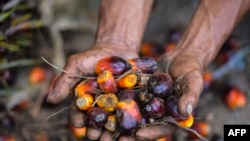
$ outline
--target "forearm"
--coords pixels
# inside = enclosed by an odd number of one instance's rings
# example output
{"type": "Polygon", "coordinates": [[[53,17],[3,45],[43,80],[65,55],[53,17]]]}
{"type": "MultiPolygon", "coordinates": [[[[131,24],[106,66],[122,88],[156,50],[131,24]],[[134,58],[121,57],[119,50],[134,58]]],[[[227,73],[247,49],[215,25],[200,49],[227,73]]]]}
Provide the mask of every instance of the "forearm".
{"type": "Polygon", "coordinates": [[[235,26],[249,9],[250,1],[248,0],[202,0],[195,13],[192,20],[184,33],[183,37],[178,44],[176,49],[180,51],[182,50],[187,55],[193,55],[198,58],[203,68],[206,68],[208,64],[212,61],[218,52],[222,45],[231,33],[235,26]]]}
{"type": "Polygon", "coordinates": [[[99,13],[99,23],[97,31],[96,42],[97,43],[107,42],[111,43],[120,44],[136,51],[137,53],[139,50],[141,41],[151,9],[153,1],[154,0],[102,0],[99,13]]]}

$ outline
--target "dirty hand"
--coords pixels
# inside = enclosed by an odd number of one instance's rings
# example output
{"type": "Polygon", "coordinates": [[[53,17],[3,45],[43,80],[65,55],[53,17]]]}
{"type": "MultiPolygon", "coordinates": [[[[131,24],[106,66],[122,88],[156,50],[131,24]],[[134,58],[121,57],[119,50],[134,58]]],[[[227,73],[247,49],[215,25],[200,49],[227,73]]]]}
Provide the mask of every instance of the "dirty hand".
{"type": "MultiPolygon", "coordinates": [[[[158,67],[159,67],[156,73],[161,72],[169,73],[172,77],[174,81],[174,89],[177,90],[173,93],[176,94],[177,92],[180,97],[178,101],[178,110],[180,114],[184,117],[186,117],[191,114],[193,110],[197,105],[199,98],[201,92],[203,88],[203,67],[199,59],[192,55],[188,55],[180,51],[175,50],[165,54],[160,57],[158,67]]],[[[140,129],[135,134],[137,139],[142,140],[154,140],[161,137],[172,134],[175,130],[175,126],[171,124],[167,126],[160,125],[152,126],[140,129]]]]}
{"type": "MultiPolygon", "coordinates": [[[[64,68],[65,71],[69,72],[69,74],[65,73],[62,73],[57,79],[54,84],[53,88],[48,96],[48,102],[56,104],[61,102],[67,98],[68,98],[75,86],[80,80],[75,77],[71,77],[73,76],[70,74],[81,76],[83,76],[87,74],[91,74],[90,75],[95,73],[95,66],[98,60],[99,60],[106,57],[113,56],[118,56],[126,60],[133,58],[137,58],[138,56],[137,52],[133,50],[130,50],[125,46],[121,44],[99,43],[85,51],[75,54],[69,57],[64,68]]],[[[78,111],[78,110],[72,108],[70,111],[70,118],[73,125],[77,127],[81,127],[85,126],[83,113],[78,111]]],[[[87,134],[91,140],[91,138],[98,138],[100,138],[99,137],[101,133],[102,132],[97,129],[87,129],[87,134]]],[[[107,136],[106,134],[103,135],[107,136]]],[[[110,138],[110,136],[107,137],[110,138]]]]}

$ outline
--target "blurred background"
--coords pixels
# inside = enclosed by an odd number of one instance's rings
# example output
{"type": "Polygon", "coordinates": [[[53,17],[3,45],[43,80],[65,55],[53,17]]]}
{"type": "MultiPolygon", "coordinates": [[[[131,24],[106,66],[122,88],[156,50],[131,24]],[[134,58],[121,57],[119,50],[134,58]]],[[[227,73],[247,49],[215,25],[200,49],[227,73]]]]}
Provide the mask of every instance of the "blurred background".
{"type": "MultiPolygon", "coordinates": [[[[85,137],[86,128],[76,128],[71,126],[68,119],[68,108],[71,103],[70,99],[56,105],[50,104],[45,101],[54,79],[61,72],[47,64],[41,57],[43,57],[50,62],[59,68],[63,68],[65,61],[69,55],[83,50],[93,45],[98,19],[99,0],[32,0],[0,0],[0,6],[1,10],[0,17],[0,141],[72,141],[87,140],[85,137]]],[[[227,40],[213,62],[209,66],[204,75],[204,87],[198,107],[194,110],[195,120],[194,124],[191,128],[195,130],[203,136],[212,141],[223,141],[223,125],[228,124],[250,124],[249,86],[250,82],[250,58],[249,54],[250,50],[250,14],[247,14],[237,26],[234,30],[232,34],[227,40]]],[[[172,50],[180,38],[185,27],[190,20],[200,0],[167,0],[155,0],[154,6],[142,41],[140,53],[141,56],[149,56],[156,59],[163,53],[172,50]]],[[[187,141],[200,140],[194,136],[187,132],[179,129],[173,136],[167,136],[157,141],[187,141]]]]}

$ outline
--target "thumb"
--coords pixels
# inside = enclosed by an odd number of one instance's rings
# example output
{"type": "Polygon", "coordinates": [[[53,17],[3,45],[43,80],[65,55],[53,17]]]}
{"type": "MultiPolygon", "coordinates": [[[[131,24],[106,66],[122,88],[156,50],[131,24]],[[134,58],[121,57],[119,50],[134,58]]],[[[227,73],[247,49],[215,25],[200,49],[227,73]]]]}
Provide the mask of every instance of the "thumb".
{"type": "Polygon", "coordinates": [[[177,77],[177,78],[175,82],[175,92],[180,94],[181,95],[178,101],[178,108],[180,113],[185,116],[190,115],[195,107],[196,107],[199,100],[199,98],[203,88],[203,78],[201,72],[198,70],[194,70],[186,74],[182,78],[182,76],[177,77]]]}
{"type": "Polygon", "coordinates": [[[57,104],[65,99],[69,96],[70,92],[74,87],[80,80],[81,79],[73,76],[71,75],[79,75],[79,76],[83,74],[83,73],[79,71],[79,70],[76,66],[76,64],[74,60],[69,58],[64,69],[65,71],[70,73],[62,73],[55,81],[54,85],[49,94],[47,100],[48,102],[57,104]]]}

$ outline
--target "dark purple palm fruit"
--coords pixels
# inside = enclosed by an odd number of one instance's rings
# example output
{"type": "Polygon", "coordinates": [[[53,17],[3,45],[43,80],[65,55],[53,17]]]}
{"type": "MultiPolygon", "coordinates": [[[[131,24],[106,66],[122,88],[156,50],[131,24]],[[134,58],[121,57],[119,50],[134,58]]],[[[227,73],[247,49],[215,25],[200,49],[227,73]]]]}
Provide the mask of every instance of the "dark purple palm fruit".
{"type": "Polygon", "coordinates": [[[94,107],[90,108],[87,112],[87,123],[89,127],[98,128],[99,128],[105,125],[106,122],[108,118],[108,114],[103,108],[97,107],[94,107]]]}
{"type": "Polygon", "coordinates": [[[148,90],[150,94],[151,92],[154,96],[158,97],[165,98],[171,95],[173,91],[173,81],[171,76],[167,73],[158,73],[151,75],[148,81],[148,90]]]}
{"type": "Polygon", "coordinates": [[[161,117],[165,114],[165,110],[164,101],[163,99],[158,97],[154,97],[145,107],[146,112],[148,113],[150,117],[156,118],[160,118],[161,117]]]}
{"type": "Polygon", "coordinates": [[[180,114],[178,110],[178,104],[177,106],[178,99],[177,97],[171,96],[170,97],[165,99],[165,105],[166,115],[170,116],[176,119],[186,119],[186,117],[180,114]]]}

